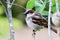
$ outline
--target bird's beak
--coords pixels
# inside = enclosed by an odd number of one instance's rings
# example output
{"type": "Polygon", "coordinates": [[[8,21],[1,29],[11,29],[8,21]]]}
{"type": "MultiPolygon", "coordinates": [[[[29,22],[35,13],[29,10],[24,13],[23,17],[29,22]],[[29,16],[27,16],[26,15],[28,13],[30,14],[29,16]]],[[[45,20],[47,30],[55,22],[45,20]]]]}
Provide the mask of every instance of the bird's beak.
{"type": "Polygon", "coordinates": [[[28,13],[25,11],[24,14],[25,15],[28,13]]]}
{"type": "Polygon", "coordinates": [[[24,14],[25,15],[26,15],[25,11],[24,14]]]}
{"type": "Polygon", "coordinates": [[[26,15],[28,11],[27,9],[24,13],[24,15],[26,15]]]}

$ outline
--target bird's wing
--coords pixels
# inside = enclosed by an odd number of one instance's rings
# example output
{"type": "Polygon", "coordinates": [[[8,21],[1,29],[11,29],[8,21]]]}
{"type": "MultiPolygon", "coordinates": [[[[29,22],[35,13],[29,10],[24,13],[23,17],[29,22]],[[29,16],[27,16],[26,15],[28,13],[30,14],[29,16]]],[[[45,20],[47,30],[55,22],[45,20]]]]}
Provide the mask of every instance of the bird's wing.
{"type": "Polygon", "coordinates": [[[42,19],[42,15],[39,13],[34,13],[34,16],[33,14],[32,18],[41,19],[42,19]]]}
{"type": "Polygon", "coordinates": [[[48,26],[48,24],[47,20],[43,18],[39,13],[38,16],[39,17],[41,18],[32,17],[32,22],[41,26],[48,26]]]}

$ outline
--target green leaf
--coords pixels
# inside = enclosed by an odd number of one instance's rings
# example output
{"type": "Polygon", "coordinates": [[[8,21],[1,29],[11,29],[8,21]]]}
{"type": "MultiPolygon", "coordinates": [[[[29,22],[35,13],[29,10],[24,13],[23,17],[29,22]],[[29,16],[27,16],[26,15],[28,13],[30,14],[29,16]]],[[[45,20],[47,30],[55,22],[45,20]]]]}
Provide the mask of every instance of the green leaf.
{"type": "Polygon", "coordinates": [[[35,0],[29,0],[27,3],[26,7],[27,11],[28,9],[32,9],[35,5],[35,0]]]}
{"type": "Polygon", "coordinates": [[[45,11],[45,9],[42,13],[42,15],[48,15],[48,11],[45,11]]]}
{"type": "Polygon", "coordinates": [[[42,3],[38,1],[35,1],[35,4],[36,12],[42,13],[43,16],[44,15],[46,14],[41,12],[43,12],[46,6],[47,0],[43,0],[45,1],[42,3]]]}
{"type": "Polygon", "coordinates": [[[51,10],[53,13],[56,12],[56,6],[52,6],[52,10],[51,10]]]}
{"type": "Polygon", "coordinates": [[[52,0],[52,6],[56,4],[55,0],[52,0]]]}
{"type": "MultiPolygon", "coordinates": [[[[54,0],[52,0],[52,6],[56,5],[56,1],[54,0]]],[[[57,1],[60,3],[60,0],[57,1]]]]}
{"type": "Polygon", "coordinates": [[[60,3],[60,0],[57,1],[60,3]]]}
{"type": "MultiPolygon", "coordinates": [[[[54,0],[52,0],[52,11],[53,13],[56,12],[56,1],[54,0]]],[[[58,0],[58,3],[60,3],[60,0],[58,0]]],[[[59,4],[59,6],[60,6],[60,5],[59,4]]],[[[59,8],[60,10],[60,7],[59,8]]]]}

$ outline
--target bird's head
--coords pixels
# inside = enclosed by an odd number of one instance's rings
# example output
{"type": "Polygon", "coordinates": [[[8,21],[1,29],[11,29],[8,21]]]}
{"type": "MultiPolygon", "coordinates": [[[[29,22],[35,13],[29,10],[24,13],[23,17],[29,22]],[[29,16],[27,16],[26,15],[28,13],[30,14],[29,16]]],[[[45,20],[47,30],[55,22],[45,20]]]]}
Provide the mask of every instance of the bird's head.
{"type": "Polygon", "coordinates": [[[32,10],[26,10],[24,14],[26,15],[29,14],[33,14],[34,12],[34,10],[30,9],[32,10]]]}
{"type": "Polygon", "coordinates": [[[33,14],[35,10],[35,7],[31,8],[33,9],[26,10],[24,14],[26,15],[29,14],[33,14]]]}
{"type": "Polygon", "coordinates": [[[24,11],[26,12],[24,13],[27,18],[31,18],[35,13],[34,14],[35,11],[31,9],[31,10],[24,11]]]}

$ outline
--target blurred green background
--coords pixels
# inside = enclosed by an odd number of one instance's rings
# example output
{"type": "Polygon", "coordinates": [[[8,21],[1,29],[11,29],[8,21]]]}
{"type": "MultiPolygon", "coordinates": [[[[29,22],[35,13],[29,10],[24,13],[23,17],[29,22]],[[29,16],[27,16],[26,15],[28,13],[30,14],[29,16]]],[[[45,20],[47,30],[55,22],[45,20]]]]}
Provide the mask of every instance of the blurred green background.
{"type": "MultiPolygon", "coordinates": [[[[39,0],[17,0],[14,2],[22,6],[28,10],[28,9],[32,9],[34,6],[36,9],[35,8],[36,12],[40,12],[42,15],[47,16],[48,16],[49,3],[48,0],[43,0],[44,3],[41,3],[39,0]],[[34,2],[36,1],[36,3],[34,2]],[[37,4],[38,4],[38,5],[37,6],[37,4]],[[41,7],[41,5],[42,5],[42,6],[41,7]]],[[[12,11],[13,21],[14,29],[16,30],[25,26],[26,25],[25,22],[24,10],[25,11],[24,9],[17,6],[12,6],[12,11]]],[[[6,33],[10,32],[9,31],[9,24],[8,19],[6,15],[3,7],[1,3],[0,6],[0,37],[6,36],[6,33]]],[[[52,14],[56,12],[56,5],[55,0],[52,0],[52,9],[51,14],[52,14]]],[[[4,5],[6,8],[6,0],[0,0],[4,5]]],[[[58,0],[59,2],[60,4],[60,0],[58,0]]],[[[59,8],[60,10],[60,6],[59,4],[59,8]]],[[[12,0],[11,1],[12,3],[12,0]]],[[[51,16],[52,16],[53,15],[51,15],[51,16]]]]}
{"type": "MultiPolygon", "coordinates": [[[[25,23],[25,21],[24,14],[23,14],[25,10],[24,9],[17,6],[12,6],[12,10],[11,8],[12,12],[13,22],[14,28],[15,30],[20,29],[23,27],[24,27],[25,23]]],[[[0,4],[0,37],[2,37],[6,36],[10,29],[9,28],[9,24],[8,19],[6,15],[4,7],[3,8],[2,4],[0,4]]],[[[23,1],[19,0],[16,0],[15,3],[16,3],[24,7],[25,7],[25,6],[27,2],[27,0],[21,0],[23,1]]],[[[0,0],[3,4],[6,8],[6,0],[0,0]]],[[[12,3],[12,0],[11,1],[12,3]]]]}

